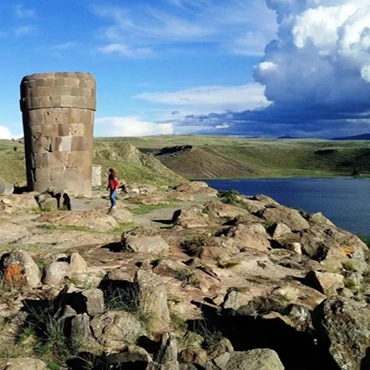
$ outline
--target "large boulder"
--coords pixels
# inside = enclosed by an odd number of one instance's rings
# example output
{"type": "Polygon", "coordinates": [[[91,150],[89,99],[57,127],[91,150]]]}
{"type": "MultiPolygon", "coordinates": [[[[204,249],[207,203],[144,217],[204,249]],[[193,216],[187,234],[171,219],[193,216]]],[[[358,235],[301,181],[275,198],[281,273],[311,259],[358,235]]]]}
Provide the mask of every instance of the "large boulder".
{"type": "Polygon", "coordinates": [[[118,223],[128,223],[133,222],[134,218],[134,217],[131,213],[131,212],[126,209],[122,208],[114,208],[110,210],[109,215],[115,219],[118,223]]]}
{"type": "Polygon", "coordinates": [[[297,210],[289,208],[279,205],[275,205],[261,210],[257,212],[257,215],[266,221],[266,223],[271,224],[283,223],[287,226],[293,231],[298,231],[308,229],[310,225],[307,220],[303,218],[297,210]]]}
{"type": "Polygon", "coordinates": [[[136,274],[135,281],[138,285],[140,290],[140,308],[144,314],[149,316],[149,324],[151,331],[162,333],[168,329],[170,322],[170,317],[167,300],[167,292],[163,281],[161,277],[153,273],[139,269],[136,274]]]}
{"type": "Polygon", "coordinates": [[[313,287],[328,296],[333,295],[337,295],[339,289],[344,289],[344,279],[343,275],[334,273],[322,272],[314,271],[310,271],[306,276],[306,280],[311,283],[313,287]]]}
{"type": "Polygon", "coordinates": [[[143,335],[146,335],[146,331],[140,320],[133,314],[123,311],[108,311],[104,313],[96,316],[91,320],[90,325],[94,336],[100,345],[104,346],[105,349],[109,351],[119,351],[125,348],[129,344],[135,343],[138,338],[143,335]]]}
{"type": "Polygon", "coordinates": [[[175,189],[179,192],[185,192],[190,194],[205,195],[209,196],[216,197],[218,193],[217,190],[210,188],[206,182],[200,181],[191,181],[193,182],[189,182],[178,185],[175,189]]]}
{"type": "Polygon", "coordinates": [[[207,214],[205,214],[201,208],[191,208],[193,209],[186,210],[180,209],[175,211],[172,218],[173,223],[184,228],[201,228],[209,226],[209,218],[207,214]]]}
{"type": "Polygon", "coordinates": [[[25,251],[17,249],[17,250],[12,251],[9,255],[5,257],[3,262],[4,272],[4,282],[10,285],[16,285],[18,284],[23,285],[23,284],[31,288],[35,288],[39,285],[41,276],[40,271],[37,265],[29,254],[25,251]]]}
{"type": "Polygon", "coordinates": [[[122,249],[138,253],[159,254],[165,254],[169,251],[169,246],[165,240],[161,236],[157,235],[153,236],[144,236],[146,235],[141,236],[129,235],[124,234],[121,239],[122,249]]]}
{"type": "Polygon", "coordinates": [[[208,362],[206,366],[206,370],[284,370],[284,367],[279,358],[276,352],[270,349],[254,349],[249,351],[243,352],[226,352],[223,354],[208,362]]]}
{"type": "Polygon", "coordinates": [[[43,280],[42,278],[43,284],[44,284],[52,286],[56,286],[63,283],[65,278],[69,276],[70,274],[70,268],[68,263],[67,262],[59,261],[55,261],[45,268],[44,273],[43,280]]]}
{"type": "Polygon", "coordinates": [[[268,235],[263,225],[259,223],[253,223],[249,224],[239,224],[230,228],[226,235],[234,239],[234,245],[241,249],[247,248],[254,249],[266,252],[271,247],[270,243],[268,239],[268,235]]]}
{"type": "Polygon", "coordinates": [[[321,262],[323,266],[332,269],[341,269],[343,264],[347,262],[350,258],[352,264],[358,269],[363,272],[367,271],[368,267],[365,261],[364,253],[368,248],[358,237],[348,232],[332,226],[324,224],[317,224],[301,234],[300,242],[302,246],[302,251],[312,259],[321,262]]]}
{"type": "Polygon", "coordinates": [[[314,324],[324,344],[328,346],[330,353],[340,369],[353,370],[366,369],[370,368],[369,354],[370,322],[370,311],[367,305],[347,298],[333,296],[324,301],[314,312],[314,324]]]}
{"type": "Polygon", "coordinates": [[[208,203],[207,203],[205,207],[205,212],[206,212],[210,215],[215,217],[228,218],[236,218],[236,217],[245,215],[249,213],[248,211],[240,207],[229,204],[226,204],[220,201],[212,201],[208,203]]]}

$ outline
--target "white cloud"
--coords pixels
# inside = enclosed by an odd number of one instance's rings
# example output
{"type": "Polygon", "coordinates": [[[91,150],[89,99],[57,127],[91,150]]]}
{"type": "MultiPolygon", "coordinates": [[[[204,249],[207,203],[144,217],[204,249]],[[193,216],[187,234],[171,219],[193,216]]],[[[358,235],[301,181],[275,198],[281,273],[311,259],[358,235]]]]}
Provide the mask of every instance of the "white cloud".
{"type": "Polygon", "coordinates": [[[173,134],[173,125],[170,123],[156,123],[143,121],[136,117],[132,116],[126,116],[124,117],[107,117],[97,118],[95,121],[97,125],[104,127],[104,132],[102,136],[117,136],[121,137],[126,136],[130,137],[133,136],[161,135],[173,134]]]}
{"type": "Polygon", "coordinates": [[[100,28],[100,36],[105,44],[99,50],[103,52],[109,51],[112,47],[123,50],[119,54],[126,57],[127,50],[134,50],[144,48],[169,51],[174,49],[181,50],[182,46],[189,44],[193,49],[202,43],[208,43],[221,50],[243,55],[262,55],[264,46],[276,33],[276,24],[273,12],[267,9],[266,4],[260,0],[250,0],[246,2],[238,0],[231,0],[215,4],[208,0],[167,0],[167,6],[161,5],[156,6],[133,4],[122,7],[99,6],[94,8],[95,15],[108,19],[111,23],[108,27],[100,28]],[[124,45],[123,49],[115,45],[124,45]]]}
{"type": "Polygon", "coordinates": [[[17,36],[25,36],[30,34],[34,32],[35,31],[35,27],[31,25],[28,25],[24,26],[16,27],[14,30],[14,34],[17,36]]]}
{"type": "Polygon", "coordinates": [[[266,86],[266,97],[276,103],[294,104],[298,102],[302,104],[317,104],[335,109],[336,105],[341,112],[346,106],[351,105],[357,109],[361,106],[369,105],[370,85],[370,0],[365,1],[347,0],[267,0],[268,5],[275,10],[279,24],[278,39],[268,44],[263,60],[255,69],[256,80],[266,86]]]}
{"type": "Polygon", "coordinates": [[[62,51],[72,49],[79,45],[77,44],[79,43],[75,42],[69,41],[71,42],[60,43],[62,44],[57,44],[52,46],[51,49],[57,51],[62,51]]]}
{"type": "Polygon", "coordinates": [[[134,97],[154,103],[173,106],[178,108],[177,111],[180,111],[186,108],[188,114],[216,112],[222,112],[228,110],[240,110],[253,109],[267,106],[269,104],[264,95],[263,87],[259,84],[255,83],[236,86],[204,86],[173,92],[156,92],[150,93],[148,92],[140,94],[134,97]]]}
{"type": "Polygon", "coordinates": [[[19,134],[18,136],[14,136],[11,132],[7,127],[3,126],[0,125],[0,139],[4,139],[11,140],[13,138],[19,137],[19,134]]]}
{"type": "Polygon", "coordinates": [[[19,19],[30,18],[34,18],[35,16],[35,12],[33,9],[29,9],[25,8],[22,4],[18,4],[13,7],[15,17],[19,19]]]}
{"type": "Polygon", "coordinates": [[[129,46],[122,43],[112,43],[114,44],[109,44],[102,47],[98,49],[100,52],[107,54],[117,54],[123,57],[134,58],[145,58],[152,57],[156,54],[155,53],[151,48],[141,47],[143,48],[135,48],[129,47],[129,46]]]}

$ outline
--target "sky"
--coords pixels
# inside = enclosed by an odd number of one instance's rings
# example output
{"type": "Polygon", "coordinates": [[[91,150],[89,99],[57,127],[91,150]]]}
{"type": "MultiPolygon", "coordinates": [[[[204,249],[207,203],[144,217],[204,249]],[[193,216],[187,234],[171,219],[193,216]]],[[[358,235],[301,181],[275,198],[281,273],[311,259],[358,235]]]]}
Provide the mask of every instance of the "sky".
{"type": "Polygon", "coordinates": [[[95,122],[95,136],[132,136],[178,134],[230,135],[252,137],[276,137],[286,135],[305,138],[314,137],[329,138],[370,132],[370,0],[70,0],[47,0],[19,1],[8,0],[0,2],[0,68],[1,74],[0,97],[0,138],[16,138],[24,135],[19,107],[19,84],[24,75],[43,72],[90,72],[96,77],[98,105],[95,122]]]}

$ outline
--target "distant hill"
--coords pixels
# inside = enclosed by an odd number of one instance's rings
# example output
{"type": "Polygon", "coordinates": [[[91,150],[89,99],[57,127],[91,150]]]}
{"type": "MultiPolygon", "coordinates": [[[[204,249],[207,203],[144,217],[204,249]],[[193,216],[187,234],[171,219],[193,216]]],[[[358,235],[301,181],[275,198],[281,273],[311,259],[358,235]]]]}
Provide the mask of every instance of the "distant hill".
{"type": "Polygon", "coordinates": [[[350,140],[370,140],[370,133],[366,133],[364,134],[356,135],[352,136],[342,137],[332,138],[331,140],[350,140]]]}
{"type": "MultiPolygon", "coordinates": [[[[129,182],[148,183],[159,185],[171,185],[185,181],[184,177],[190,179],[231,178],[248,178],[263,177],[267,178],[297,176],[350,176],[355,175],[370,176],[370,141],[337,141],[317,139],[292,139],[291,140],[235,138],[223,136],[167,135],[169,136],[94,138],[94,164],[101,164],[104,175],[111,166],[116,169],[120,178],[129,182]]],[[[0,178],[13,183],[25,179],[25,170],[23,145],[17,141],[0,140],[0,178]]]]}
{"type": "Polygon", "coordinates": [[[288,136],[290,135],[286,135],[278,137],[278,139],[300,139],[298,137],[288,136]]]}

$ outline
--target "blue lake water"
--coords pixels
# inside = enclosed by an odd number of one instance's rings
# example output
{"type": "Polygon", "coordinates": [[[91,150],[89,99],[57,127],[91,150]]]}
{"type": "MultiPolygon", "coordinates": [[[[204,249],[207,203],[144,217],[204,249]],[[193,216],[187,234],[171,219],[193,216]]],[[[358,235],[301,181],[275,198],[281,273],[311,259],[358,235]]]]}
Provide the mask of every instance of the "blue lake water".
{"type": "Polygon", "coordinates": [[[353,233],[360,233],[366,235],[370,235],[370,179],[342,178],[287,178],[285,179],[252,179],[230,180],[208,180],[209,185],[218,190],[226,190],[235,189],[244,195],[248,195],[263,194],[271,197],[282,204],[291,207],[298,207],[310,213],[321,212],[335,224],[340,227],[353,233]]]}

